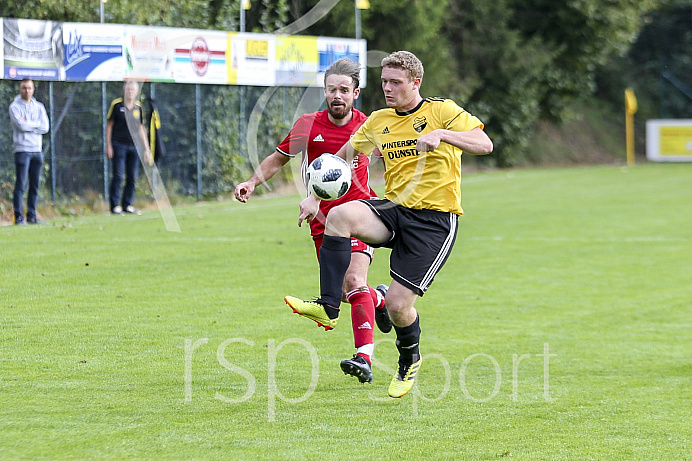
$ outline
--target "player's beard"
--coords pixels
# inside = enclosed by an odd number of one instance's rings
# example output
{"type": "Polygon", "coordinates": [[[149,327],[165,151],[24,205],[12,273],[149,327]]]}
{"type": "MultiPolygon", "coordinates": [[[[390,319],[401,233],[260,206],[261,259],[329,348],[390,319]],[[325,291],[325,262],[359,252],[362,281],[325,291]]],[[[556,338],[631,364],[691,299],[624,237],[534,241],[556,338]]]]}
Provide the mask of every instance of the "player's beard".
{"type": "Polygon", "coordinates": [[[352,110],[352,106],[346,104],[342,105],[334,106],[331,103],[328,107],[328,111],[331,117],[337,120],[341,120],[348,116],[352,110]]]}

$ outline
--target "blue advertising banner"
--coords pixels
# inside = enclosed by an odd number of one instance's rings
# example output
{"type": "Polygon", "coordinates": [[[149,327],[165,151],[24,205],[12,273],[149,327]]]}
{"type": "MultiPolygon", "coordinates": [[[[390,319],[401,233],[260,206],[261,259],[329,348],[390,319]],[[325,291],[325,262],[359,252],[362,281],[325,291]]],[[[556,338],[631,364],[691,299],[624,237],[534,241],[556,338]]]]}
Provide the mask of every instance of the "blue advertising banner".
{"type": "Polygon", "coordinates": [[[63,33],[66,79],[73,81],[122,81],[124,68],[123,47],[124,26],[120,25],[63,23],[63,33]]]}

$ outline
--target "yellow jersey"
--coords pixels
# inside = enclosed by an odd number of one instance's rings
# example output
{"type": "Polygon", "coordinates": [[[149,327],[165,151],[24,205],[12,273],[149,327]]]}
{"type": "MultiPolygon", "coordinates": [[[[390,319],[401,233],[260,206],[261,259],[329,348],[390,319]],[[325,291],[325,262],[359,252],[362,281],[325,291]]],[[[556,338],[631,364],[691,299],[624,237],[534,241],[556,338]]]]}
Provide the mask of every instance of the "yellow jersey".
{"type": "Polygon", "coordinates": [[[418,152],[416,148],[417,138],[436,129],[445,129],[453,131],[469,131],[477,127],[484,128],[483,123],[476,117],[470,114],[451,100],[439,98],[424,98],[418,106],[410,111],[402,112],[389,108],[374,111],[370,116],[351,138],[350,142],[355,151],[370,155],[377,147],[383,155],[385,167],[385,198],[410,209],[428,209],[462,215],[463,211],[460,204],[461,194],[461,149],[443,142],[433,152],[418,152]]]}

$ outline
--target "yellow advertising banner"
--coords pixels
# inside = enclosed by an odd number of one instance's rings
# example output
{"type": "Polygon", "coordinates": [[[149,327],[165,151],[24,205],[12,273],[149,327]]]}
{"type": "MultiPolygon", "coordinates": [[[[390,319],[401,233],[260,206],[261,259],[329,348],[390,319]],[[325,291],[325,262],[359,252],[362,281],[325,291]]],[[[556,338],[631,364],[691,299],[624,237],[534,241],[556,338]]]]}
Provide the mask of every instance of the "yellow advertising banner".
{"type": "Polygon", "coordinates": [[[654,161],[687,162],[692,161],[692,119],[653,119],[646,122],[646,154],[648,159],[654,161]]]}
{"type": "Polygon", "coordinates": [[[276,84],[283,86],[307,86],[314,85],[318,71],[319,59],[317,43],[317,37],[309,36],[276,36],[276,84]]]}
{"type": "Polygon", "coordinates": [[[660,126],[660,155],[667,156],[671,156],[692,155],[692,126],[660,126]]]}

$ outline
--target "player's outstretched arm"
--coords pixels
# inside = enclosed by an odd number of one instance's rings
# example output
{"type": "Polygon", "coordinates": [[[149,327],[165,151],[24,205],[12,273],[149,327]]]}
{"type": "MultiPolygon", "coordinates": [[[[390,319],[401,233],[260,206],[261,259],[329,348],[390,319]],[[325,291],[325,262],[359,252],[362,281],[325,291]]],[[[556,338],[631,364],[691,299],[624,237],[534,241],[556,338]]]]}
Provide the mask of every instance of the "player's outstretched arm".
{"type": "Polygon", "coordinates": [[[239,201],[245,203],[253,192],[256,186],[268,180],[276,174],[291,158],[277,151],[275,151],[261,162],[250,179],[237,185],[235,189],[235,198],[239,201]]]}
{"type": "Polygon", "coordinates": [[[344,159],[347,163],[351,164],[352,161],[356,154],[355,150],[348,140],[335,154],[336,155],[344,159]]]}
{"type": "Polygon", "coordinates": [[[466,153],[480,155],[492,153],[493,147],[493,143],[484,131],[479,126],[469,131],[453,131],[442,129],[435,130],[420,137],[417,142],[417,150],[421,152],[426,152],[435,150],[443,142],[453,145],[466,153]]]}

